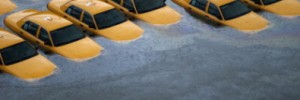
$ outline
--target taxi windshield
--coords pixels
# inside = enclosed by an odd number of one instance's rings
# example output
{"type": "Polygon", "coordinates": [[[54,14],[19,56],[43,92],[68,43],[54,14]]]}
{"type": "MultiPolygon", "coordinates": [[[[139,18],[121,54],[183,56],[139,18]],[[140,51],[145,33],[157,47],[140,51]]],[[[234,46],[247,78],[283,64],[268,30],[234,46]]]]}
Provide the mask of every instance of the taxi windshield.
{"type": "Polygon", "coordinates": [[[262,0],[264,5],[269,5],[280,1],[282,0],[262,0]]]}
{"type": "Polygon", "coordinates": [[[229,20],[235,18],[236,18],[243,15],[248,13],[252,11],[245,5],[240,1],[235,1],[233,2],[232,2],[228,4],[224,5],[220,7],[223,14],[225,20],[229,20]]]}
{"type": "Polygon", "coordinates": [[[53,41],[54,46],[59,46],[67,44],[81,39],[85,37],[85,36],[82,31],[75,26],[74,25],[70,25],[65,27],[64,27],[50,32],[51,36],[51,37],[53,41]]]}
{"type": "Polygon", "coordinates": [[[38,54],[37,52],[29,43],[25,42],[20,42],[22,43],[19,43],[15,45],[2,49],[0,52],[3,59],[3,61],[5,65],[9,65],[14,64],[27,59],[37,55],[38,54]]]}
{"type": "Polygon", "coordinates": [[[94,17],[98,27],[98,29],[102,29],[110,27],[121,23],[127,21],[127,18],[122,14],[124,13],[122,13],[116,9],[113,9],[103,12],[100,13],[95,15],[94,17]]]}
{"type": "Polygon", "coordinates": [[[134,0],[135,5],[138,13],[144,13],[157,9],[161,8],[165,6],[166,6],[165,1],[166,0],[134,0]]]}

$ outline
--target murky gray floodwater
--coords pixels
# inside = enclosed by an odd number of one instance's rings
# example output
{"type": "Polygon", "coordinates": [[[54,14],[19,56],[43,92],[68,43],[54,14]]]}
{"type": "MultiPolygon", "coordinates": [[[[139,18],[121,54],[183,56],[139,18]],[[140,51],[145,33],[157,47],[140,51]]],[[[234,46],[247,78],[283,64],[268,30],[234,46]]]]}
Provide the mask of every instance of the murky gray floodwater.
{"type": "MultiPolygon", "coordinates": [[[[74,62],[55,54],[45,56],[57,64],[59,68],[54,75],[35,82],[26,82],[4,73],[0,73],[0,100],[222,100],[299,100],[300,96],[300,17],[294,18],[281,17],[264,11],[257,11],[263,16],[271,22],[270,28],[251,35],[233,29],[225,26],[217,26],[206,20],[201,17],[193,15],[168,0],[167,4],[183,15],[182,21],[174,25],[164,26],[157,26],[148,24],[138,20],[132,20],[145,30],[144,36],[139,40],[129,43],[116,43],[108,40],[102,37],[91,37],[105,48],[103,55],[91,60],[84,62],[74,62]]],[[[31,8],[42,10],[46,10],[46,5],[49,0],[13,0],[19,7],[16,11],[31,8]]],[[[0,26],[5,27],[1,21],[0,26]]],[[[1,20],[7,15],[0,17],[1,20]]]]}

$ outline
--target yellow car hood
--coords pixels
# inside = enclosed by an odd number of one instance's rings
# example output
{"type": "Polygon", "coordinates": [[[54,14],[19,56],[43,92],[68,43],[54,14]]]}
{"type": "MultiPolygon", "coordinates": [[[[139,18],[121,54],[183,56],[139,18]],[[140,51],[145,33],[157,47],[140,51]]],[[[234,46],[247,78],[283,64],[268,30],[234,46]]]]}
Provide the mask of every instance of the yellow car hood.
{"type": "Polygon", "coordinates": [[[259,30],[263,29],[268,26],[268,21],[262,17],[253,12],[251,12],[245,15],[241,16],[240,17],[225,21],[224,24],[225,24],[234,28],[241,30],[250,31],[259,30]]]}
{"type": "Polygon", "coordinates": [[[87,59],[92,58],[98,56],[103,49],[102,47],[92,40],[90,38],[86,37],[82,39],[68,44],[62,46],[56,47],[53,48],[53,52],[57,53],[61,55],[70,59],[78,60],[81,59],[87,59]]]}
{"type": "Polygon", "coordinates": [[[296,0],[283,0],[281,1],[280,1],[276,3],[265,6],[262,6],[262,8],[273,13],[281,15],[290,16],[295,16],[300,15],[300,2],[296,0]]]}
{"type": "Polygon", "coordinates": [[[177,22],[180,21],[181,17],[181,15],[171,8],[167,6],[160,8],[152,11],[141,14],[138,14],[137,17],[142,20],[143,20],[152,24],[172,24],[177,22]]]}
{"type": "Polygon", "coordinates": [[[130,21],[129,20],[127,21],[122,23],[105,29],[97,30],[96,34],[102,35],[102,36],[115,41],[126,41],[136,39],[142,36],[142,35],[144,31],[142,28],[141,30],[141,28],[130,21]]]}
{"type": "Polygon", "coordinates": [[[17,6],[9,0],[1,0],[0,5],[0,15],[13,11],[16,7],[17,9],[17,6]]]}
{"type": "Polygon", "coordinates": [[[56,66],[54,64],[44,57],[40,55],[38,55],[33,57],[17,63],[15,64],[3,67],[2,70],[4,70],[6,72],[16,76],[17,77],[24,79],[37,79],[42,78],[48,76],[52,74],[56,68],[56,66]]]}

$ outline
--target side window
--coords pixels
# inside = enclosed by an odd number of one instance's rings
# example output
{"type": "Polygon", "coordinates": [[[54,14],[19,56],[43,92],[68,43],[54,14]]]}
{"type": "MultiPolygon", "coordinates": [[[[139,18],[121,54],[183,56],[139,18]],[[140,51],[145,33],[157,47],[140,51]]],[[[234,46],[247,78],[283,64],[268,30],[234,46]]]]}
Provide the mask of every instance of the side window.
{"type": "Polygon", "coordinates": [[[262,5],[262,4],[261,0],[251,0],[256,4],[262,5]]]}
{"type": "Polygon", "coordinates": [[[75,6],[70,6],[66,11],[66,13],[70,15],[79,20],[80,20],[81,14],[83,10],[75,6]]]}
{"type": "Polygon", "coordinates": [[[218,18],[218,19],[222,19],[221,16],[220,11],[219,13],[218,7],[211,3],[210,3],[208,11],[208,13],[218,18]]]}
{"type": "Polygon", "coordinates": [[[129,10],[131,12],[135,12],[133,4],[131,0],[124,0],[123,6],[129,10]]]}
{"type": "Polygon", "coordinates": [[[29,21],[27,21],[22,27],[22,28],[34,36],[36,36],[37,30],[38,32],[39,25],[36,24],[29,21]]]}
{"type": "Polygon", "coordinates": [[[50,44],[50,40],[48,32],[43,28],[41,28],[39,36],[39,39],[45,42],[45,44],[50,44]]]}
{"type": "Polygon", "coordinates": [[[206,0],[191,0],[190,4],[204,11],[205,11],[205,9],[207,5],[208,1],[206,0]]]}
{"type": "Polygon", "coordinates": [[[93,22],[93,17],[87,12],[84,13],[83,22],[85,23],[91,28],[96,28],[95,25],[94,20],[93,22]]]}
{"type": "Polygon", "coordinates": [[[115,2],[119,4],[121,4],[121,0],[112,0],[115,2]]]}

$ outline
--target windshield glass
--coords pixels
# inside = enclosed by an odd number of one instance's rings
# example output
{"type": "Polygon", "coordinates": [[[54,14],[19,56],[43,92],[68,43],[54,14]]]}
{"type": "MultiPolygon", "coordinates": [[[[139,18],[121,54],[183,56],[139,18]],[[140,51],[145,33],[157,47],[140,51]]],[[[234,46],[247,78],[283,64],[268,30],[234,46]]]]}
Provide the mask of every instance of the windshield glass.
{"type": "Polygon", "coordinates": [[[262,0],[264,5],[267,5],[275,3],[281,1],[279,0],[262,0]]]}
{"type": "Polygon", "coordinates": [[[234,1],[234,2],[224,5],[220,7],[223,14],[225,20],[229,20],[235,18],[236,18],[243,15],[248,13],[252,11],[245,5],[240,1],[234,1]]]}
{"type": "Polygon", "coordinates": [[[144,13],[150,11],[166,6],[165,1],[166,0],[134,0],[136,8],[137,8],[138,13],[144,13]]]}
{"type": "Polygon", "coordinates": [[[98,27],[98,29],[102,29],[110,27],[121,23],[127,21],[127,18],[124,16],[125,15],[116,9],[113,9],[103,12],[100,13],[95,15],[94,16],[96,22],[98,27]]]}
{"type": "Polygon", "coordinates": [[[38,54],[37,52],[29,43],[25,42],[20,42],[22,43],[19,43],[15,45],[11,46],[1,50],[1,54],[5,65],[9,65],[25,60],[34,56],[38,54]]]}
{"type": "Polygon", "coordinates": [[[73,42],[81,39],[85,37],[85,36],[80,29],[79,30],[76,26],[72,25],[71,25],[64,27],[50,32],[51,36],[51,37],[53,41],[54,46],[59,46],[73,42]]]}

